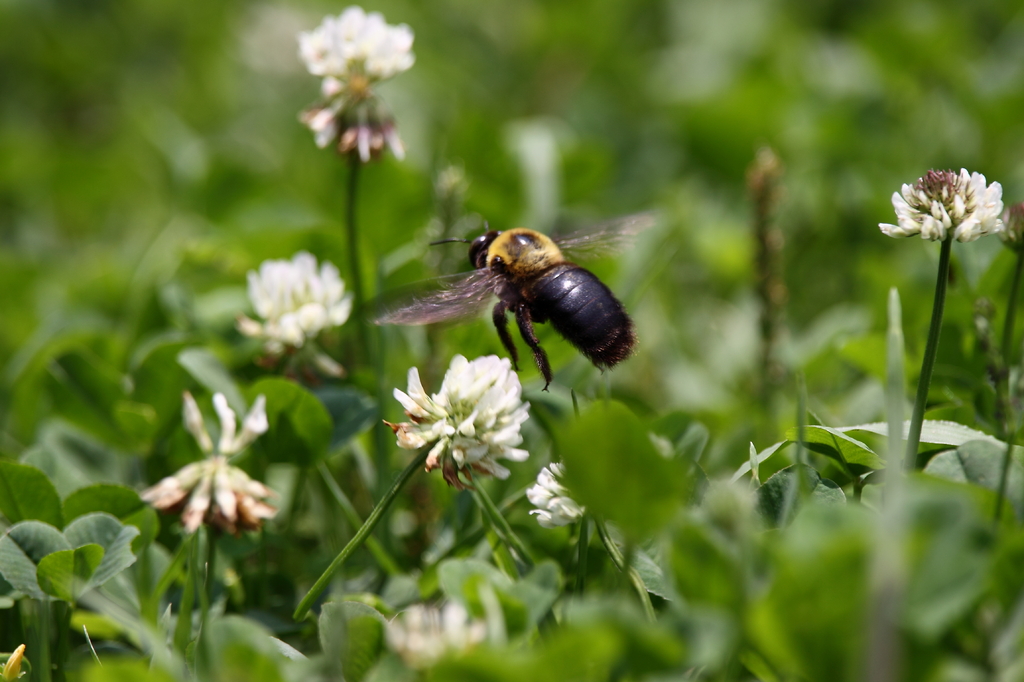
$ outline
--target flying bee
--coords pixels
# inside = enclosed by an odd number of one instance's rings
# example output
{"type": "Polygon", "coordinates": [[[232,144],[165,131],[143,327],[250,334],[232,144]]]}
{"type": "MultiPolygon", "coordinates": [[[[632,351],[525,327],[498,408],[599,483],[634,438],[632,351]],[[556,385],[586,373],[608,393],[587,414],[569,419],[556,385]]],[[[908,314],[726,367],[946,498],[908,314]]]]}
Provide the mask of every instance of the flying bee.
{"type": "Polygon", "coordinates": [[[376,319],[377,324],[419,325],[468,318],[478,313],[495,295],[498,299],[492,310],[492,319],[501,340],[518,372],[518,353],[508,328],[508,312],[513,314],[521,336],[532,351],[536,363],[545,381],[545,391],[553,379],[548,358],[535,333],[534,323],[550,322],[556,331],[599,368],[610,368],[632,355],[637,342],[633,323],[622,304],[597,276],[563,256],[563,252],[581,255],[620,248],[639,232],[655,224],[654,214],[638,214],[553,239],[535,230],[518,228],[502,231],[489,230],[475,239],[447,239],[433,244],[455,241],[469,243],[469,260],[474,269],[432,293],[418,298],[376,319]]]}

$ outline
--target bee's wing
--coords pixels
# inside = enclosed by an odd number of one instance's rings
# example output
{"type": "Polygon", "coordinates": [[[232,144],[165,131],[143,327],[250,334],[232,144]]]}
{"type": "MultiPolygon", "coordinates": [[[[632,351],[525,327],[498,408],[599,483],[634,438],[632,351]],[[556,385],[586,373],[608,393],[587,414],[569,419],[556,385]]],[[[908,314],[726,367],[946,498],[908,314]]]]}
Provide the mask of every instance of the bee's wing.
{"type": "Polygon", "coordinates": [[[487,270],[474,270],[474,271],[450,278],[439,278],[445,280],[440,289],[414,298],[385,312],[374,320],[375,324],[420,325],[465,319],[475,316],[492,298],[500,281],[493,273],[487,270]]]}
{"type": "Polygon", "coordinates": [[[654,226],[658,220],[658,214],[654,212],[644,212],[623,217],[594,225],[561,235],[554,235],[553,238],[557,245],[571,257],[590,258],[617,253],[628,247],[638,234],[654,226]]]}

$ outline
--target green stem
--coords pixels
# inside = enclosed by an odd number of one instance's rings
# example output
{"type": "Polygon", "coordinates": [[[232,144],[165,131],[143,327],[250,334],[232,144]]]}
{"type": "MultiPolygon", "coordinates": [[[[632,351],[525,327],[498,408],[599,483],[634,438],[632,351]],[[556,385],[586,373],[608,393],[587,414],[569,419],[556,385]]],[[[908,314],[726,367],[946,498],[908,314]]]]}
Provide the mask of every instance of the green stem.
{"type": "Polygon", "coordinates": [[[171,562],[159,579],[155,587],[148,596],[148,600],[143,609],[143,615],[146,621],[154,625],[157,623],[159,602],[176,578],[186,557],[189,543],[185,541],[180,544],[171,562]]]}
{"type": "Polygon", "coordinates": [[[357,324],[363,354],[368,357],[370,350],[364,307],[365,300],[360,258],[359,239],[357,221],[357,204],[359,177],[362,164],[358,154],[352,152],[349,156],[349,171],[346,195],[345,218],[345,226],[347,235],[350,264],[350,276],[354,302],[355,320],[357,324]]]}
{"type": "Polygon", "coordinates": [[[308,476],[308,472],[306,466],[300,466],[293,482],[292,495],[289,506],[287,525],[288,529],[294,529],[295,525],[295,518],[298,514],[308,476]]]}
{"type": "Polygon", "coordinates": [[[996,506],[994,514],[994,523],[999,524],[1008,481],[1008,475],[1014,443],[1015,432],[1008,429],[1006,447],[1001,469],[1000,479],[997,494],[996,506]]]}
{"type": "Polygon", "coordinates": [[[652,622],[656,620],[656,615],[649,594],[643,581],[634,567],[627,564],[623,555],[611,537],[606,526],[603,521],[595,519],[595,526],[609,556],[619,571],[626,575],[637,593],[646,616],[652,622]]]}
{"type": "Polygon", "coordinates": [[[294,620],[299,621],[305,617],[313,603],[328,586],[333,576],[353,552],[364,543],[403,487],[415,472],[424,465],[429,451],[424,447],[402,472],[398,476],[354,536],[336,557],[299,603],[293,615],[294,620]]]}
{"type": "Polygon", "coordinates": [[[531,568],[534,562],[527,548],[514,532],[502,513],[498,509],[487,493],[481,485],[477,485],[472,490],[474,499],[493,524],[496,531],[508,547],[518,555],[519,560],[531,568]]]}
{"type": "MultiPolygon", "coordinates": [[[[1024,250],[1018,252],[1017,262],[1012,282],[1004,326],[1002,346],[1003,374],[998,380],[1008,384],[1009,368],[1013,363],[1012,352],[1016,309],[1022,273],[1024,269],[1024,250]]],[[[1016,417],[1013,413],[1013,406],[1011,400],[1006,400],[1003,429],[1007,445],[1002,464],[994,517],[994,523],[999,524],[1008,481],[1008,477],[1016,431],[1017,422],[1016,417]]],[[[1003,390],[1004,397],[1009,395],[1008,385],[1003,390]]]]}
{"type": "Polygon", "coordinates": [[[54,611],[57,633],[57,640],[53,659],[53,682],[64,682],[66,678],[65,667],[70,655],[70,635],[72,608],[67,602],[56,601],[51,604],[54,611]]]}
{"type": "MultiPolygon", "coordinates": [[[[206,527],[206,545],[205,588],[205,594],[206,608],[208,611],[209,606],[213,601],[215,577],[216,539],[215,533],[211,527],[206,527]]],[[[205,622],[206,611],[203,620],[205,622]]]]}
{"type": "Polygon", "coordinates": [[[906,468],[911,469],[916,466],[917,453],[933,368],[937,352],[947,287],[952,235],[950,235],[942,243],[931,319],[927,341],[906,446],[906,468]]]}
{"type": "Polygon", "coordinates": [[[585,514],[580,521],[578,540],[578,556],[576,582],[576,592],[582,594],[584,591],[588,565],[589,535],[589,519],[585,514]]]}
{"type": "Polygon", "coordinates": [[[1002,350],[1003,359],[1006,367],[1012,366],[1013,362],[1012,352],[1016,310],[1020,285],[1024,268],[1024,250],[1019,250],[1017,254],[1017,260],[1013,278],[1011,288],[1003,331],[1002,350]]]}
{"type": "Polygon", "coordinates": [[[50,639],[51,633],[51,605],[48,600],[22,599],[19,605],[26,642],[26,651],[32,664],[33,682],[52,682],[52,668],[50,639]]]}
{"type": "MultiPolygon", "coordinates": [[[[331,474],[325,463],[321,460],[317,465],[323,479],[346,519],[353,529],[361,527],[363,523],[354,507],[331,474]]],[[[366,540],[366,546],[382,569],[389,575],[397,575],[401,573],[401,569],[376,538],[371,535],[366,540]]]]}
{"type": "Polygon", "coordinates": [[[198,553],[198,540],[199,532],[195,531],[185,542],[189,544],[186,574],[186,579],[180,603],[177,623],[174,634],[174,644],[177,651],[184,655],[192,634],[192,613],[196,590],[196,572],[194,568],[198,553]]]}

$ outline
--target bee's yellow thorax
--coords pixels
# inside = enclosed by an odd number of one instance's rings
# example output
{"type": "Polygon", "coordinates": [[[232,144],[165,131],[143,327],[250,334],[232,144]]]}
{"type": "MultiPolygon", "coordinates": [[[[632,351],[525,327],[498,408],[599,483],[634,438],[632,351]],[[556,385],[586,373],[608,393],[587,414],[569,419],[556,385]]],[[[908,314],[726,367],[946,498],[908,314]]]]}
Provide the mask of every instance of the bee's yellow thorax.
{"type": "Polygon", "coordinates": [[[505,271],[514,278],[527,279],[544,271],[548,268],[564,261],[560,249],[549,237],[539,232],[525,228],[516,228],[502,232],[497,236],[488,248],[487,257],[488,268],[492,265],[496,257],[500,257],[504,263],[505,271]]]}

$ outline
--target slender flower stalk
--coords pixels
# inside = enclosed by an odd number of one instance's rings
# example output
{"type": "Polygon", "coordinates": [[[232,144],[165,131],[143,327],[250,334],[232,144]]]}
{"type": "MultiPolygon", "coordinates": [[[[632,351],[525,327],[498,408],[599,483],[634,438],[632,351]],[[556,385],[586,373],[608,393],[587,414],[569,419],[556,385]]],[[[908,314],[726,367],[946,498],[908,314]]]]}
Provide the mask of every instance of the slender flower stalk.
{"type": "Polygon", "coordinates": [[[1002,347],[1003,359],[1007,366],[1012,366],[1014,361],[1013,354],[1013,341],[1015,329],[1015,319],[1020,286],[1024,269],[1024,202],[1009,206],[1002,216],[1003,228],[999,233],[1003,243],[1015,253],[1017,257],[1003,330],[1002,347]]]}
{"type": "Polygon", "coordinates": [[[1004,325],[999,365],[1002,371],[995,377],[996,383],[997,404],[1001,403],[1001,425],[1006,446],[1001,468],[994,518],[994,523],[998,524],[1001,517],[1018,423],[1010,393],[1008,368],[1013,365],[1013,344],[1016,312],[1019,290],[1024,269],[1024,203],[1017,203],[1007,208],[1003,215],[1003,229],[998,233],[1004,244],[1016,254],[1016,262],[1004,325]]]}
{"type": "Polygon", "coordinates": [[[526,546],[513,530],[510,525],[482,486],[475,486],[472,491],[474,499],[481,510],[503,542],[517,555],[520,561],[528,566],[533,566],[534,562],[530,553],[526,546]]]}
{"type": "Polygon", "coordinates": [[[942,241],[932,312],[926,344],[906,445],[906,469],[911,470],[916,467],[916,459],[934,364],[937,353],[947,287],[952,237],[948,237],[942,241]]]}
{"type": "Polygon", "coordinates": [[[427,459],[428,453],[425,447],[398,476],[353,537],[332,562],[299,603],[293,615],[296,621],[303,619],[315,601],[328,586],[333,576],[355,550],[362,546],[406,483],[427,459]]]}
{"type": "Polygon", "coordinates": [[[577,593],[581,594],[584,592],[588,568],[589,546],[589,532],[590,520],[584,515],[579,519],[578,548],[577,570],[575,588],[577,593]]]}
{"type": "MultiPolygon", "coordinates": [[[[781,274],[781,259],[784,240],[782,232],[774,222],[774,213],[781,194],[780,183],[783,170],[782,164],[771,148],[765,147],[759,150],[747,173],[748,192],[754,207],[753,229],[756,247],[756,261],[757,293],[761,307],[760,316],[761,356],[761,392],[763,401],[771,410],[771,397],[784,380],[785,368],[778,358],[778,347],[784,324],[784,308],[788,293],[781,274]]],[[[775,422],[769,414],[769,424],[775,422]]]]}
{"type": "MultiPolygon", "coordinates": [[[[317,463],[317,467],[328,489],[341,509],[348,523],[354,528],[362,527],[363,522],[359,517],[357,511],[329,471],[326,464],[322,460],[317,463]]],[[[366,546],[384,572],[390,575],[397,575],[402,572],[399,566],[382,545],[372,535],[366,539],[366,546]]]]}
{"type": "Polygon", "coordinates": [[[1001,232],[1004,226],[999,216],[1003,209],[1001,185],[997,182],[986,184],[985,176],[962,169],[959,174],[952,171],[930,171],[913,185],[904,184],[901,193],[893,193],[892,202],[898,218],[897,224],[879,224],[881,231],[889,237],[906,237],[919,234],[923,239],[942,242],[931,320],[906,446],[907,467],[916,466],[916,458],[942,321],[948,276],[952,239],[968,243],[988,234],[1001,232]]]}
{"type": "Polygon", "coordinates": [[[626,575],[637,594],[647,618],[652,622],[656,620],[656,615],[645,584],[637,571],[633,566],[627,563],[626,559],[612,538],[604,522],[594,518],[596,528],[610,558],[620,572],[626,575]]]}

